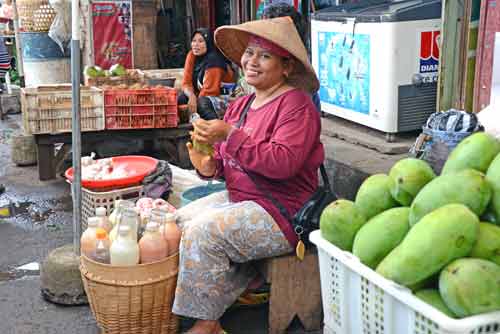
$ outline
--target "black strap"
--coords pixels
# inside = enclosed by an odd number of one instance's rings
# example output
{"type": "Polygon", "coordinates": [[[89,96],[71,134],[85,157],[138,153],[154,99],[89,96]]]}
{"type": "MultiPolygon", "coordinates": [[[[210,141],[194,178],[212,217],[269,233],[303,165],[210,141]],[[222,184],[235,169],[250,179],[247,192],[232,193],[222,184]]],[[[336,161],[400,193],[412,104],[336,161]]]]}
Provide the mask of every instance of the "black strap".
{"type": "Polygon", "coordinates": [[[320,167],[320,171],[323,181],[324,186],[329,190],[333,192],[333,191],[330,184],[326,169],[323,163],[321,163],[320,167]]]}
{"type": "MultiPolygon", "coordinates": [[[[267,191],[260,186],[254,173],[246,170],[240,165],[243,170],[249,177],[255,185],[258,190],[262,193],[278,208],[280,212],[288,221],[292,222],[292,218],[289,213],[283,205],[271,195],[271,193],[267,191]]],[[[247,114],[254,99],[255,99],[255,95],[252,95],[247,102],[240,116],[238,123],[236,124],[236,128],[240,128],[242,126],[246,119],[247,114]]],[[[324,185],[327,189],[331,190],[331,187],[327,173],[323,163],[320,166],[320,170],[322,177],[324,185]]]]}
{"type": "Polygon", "coordinates": [[[251,106],[251,105],[255,98],[255,94],[252,94],[252,95],[247,102],[240,116],[240,118],[238,122],[235,127],[238,128],[240,128],[243,123],[245,122],[247,114],[251,106]]]}

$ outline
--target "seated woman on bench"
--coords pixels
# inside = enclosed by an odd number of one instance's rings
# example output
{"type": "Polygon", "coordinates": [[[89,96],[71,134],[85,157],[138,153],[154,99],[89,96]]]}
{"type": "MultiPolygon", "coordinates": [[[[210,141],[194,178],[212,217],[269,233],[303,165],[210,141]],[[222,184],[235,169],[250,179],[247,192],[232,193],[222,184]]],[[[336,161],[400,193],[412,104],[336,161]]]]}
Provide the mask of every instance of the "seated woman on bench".
{"type": "Polygon", "coordinates": [[[200,28],[193,33],[191,41],[191,50],[186,57],[182,87],[183,92],[178,96],[178,105],[188,105],[188,109],[191,114],[197,112],[202,119],[208,120],[221,118],[226,110],[228,101],[220,96],[222,83],[234,83],[234,74],[228,61],[213,44],[213,37],[209,30],[204,28],[200,28]]]}
{"type": "Polygon", "coordinates": [[[286,208],[290,215],[294,215],[318,187],[318,169],[324,158],[324,149],[320,139],[321,126],[320,116],[311,100],[311,92],[318,90],[319,82],[307,58],[307,53],[290,17],[248,22],[240,25],[220,27],[216,32],[216,44],[231,61],[241,64],[247,82],[255,87],[255,93],[238,99],[228,109],[223,120],[196,120],[192,140],[215,145],[215,154],[211,156],[198,152],[188,143],[190,158],[198,173],[205,178],[225,178],[227,191],[216,193],[193,202],[178,210],[178,221],[183,233],[180,249],[179,275],[173,312],[179,315],[198,319],[188,334],[223,334],[219,319],[227,308],[231,306],[257,275],[250,261],[287,254],[294,250],[298,240],[291,224],[268,197],[269,193],[286,208]],[[248,105],[247,118],[241,116],[248,105]]]}

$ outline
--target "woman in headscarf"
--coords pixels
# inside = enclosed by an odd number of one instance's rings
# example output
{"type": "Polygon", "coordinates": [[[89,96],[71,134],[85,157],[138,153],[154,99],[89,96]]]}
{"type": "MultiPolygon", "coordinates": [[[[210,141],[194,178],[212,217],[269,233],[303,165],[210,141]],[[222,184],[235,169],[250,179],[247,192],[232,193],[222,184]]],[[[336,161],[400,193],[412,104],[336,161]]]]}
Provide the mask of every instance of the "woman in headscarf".
{"type": "Polygon", "coordinates": [[[196,112],[204,119],[208,120],[221,118],[225,112],[228,102],[221,94],[222,83],[230,83],[234,82],[234,74],[227,60],[214,45],[213,40],[213,36],[209,30],[205,28],[199,28],[193,33],[191,41],[191,50],[188,54],[185,62],[182,88],[183,92],[178,99],[178,104],[188,104],[188,109],[191,114],[196,112]]]}
{"type": "Polygon", "coordinates": [[[324,158],[324,149],[320,139],[321,126],[320,117],[309,95],[319,88],[319,82],[307,57],[307,52],[291,19],[287,17],[249,22],[240,25],[219,27],[215,35],[217,45],[228,58],[241,66],[247,82],[255,88],[255,93],[238,99],[229,106],[223,120],[197,120],[194,124],[193,140],[214,146],[215,155],[198,152],[190,143],[188,147],[191,161],[200,175],[206,178],[224,177],[227,190],[194,201],[177,211],[178,222],[183,231],[180,249],[179,273],[173,313],[198,320],[187,334],[219,334],[223,332],[219,320],[227,308],[233,304],[257,274],[250,261],[290,253],[298,243],[299,237],[292,224],[274,203],[278,201],[290,217],[294,215],[318,188],[318,169],[324,158]]]}

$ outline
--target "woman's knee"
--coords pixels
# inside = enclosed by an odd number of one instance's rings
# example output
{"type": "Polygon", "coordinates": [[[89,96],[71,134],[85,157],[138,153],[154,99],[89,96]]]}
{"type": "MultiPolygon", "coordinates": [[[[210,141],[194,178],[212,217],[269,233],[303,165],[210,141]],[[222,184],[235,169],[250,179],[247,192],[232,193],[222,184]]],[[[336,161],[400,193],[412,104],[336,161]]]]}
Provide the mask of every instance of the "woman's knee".
{"type": "Polygon", "coordinates": [[[194,219],[185,224],[182,236],[183,241],[183,245],[188,248],[195,244],[202,248],[212,248],[213,246],[222,244],[224,237],[223,233],[220,229],[221,223],[218,219],[194,219]]]}
{"type": "Polygon", "coordinates": [[[201,118],[207,120],[218,119],[218,116],[215,110],[211,101],[208,97],[204,96],[202,96],[198,98],[197,105],[197,111],[201,118]]]}

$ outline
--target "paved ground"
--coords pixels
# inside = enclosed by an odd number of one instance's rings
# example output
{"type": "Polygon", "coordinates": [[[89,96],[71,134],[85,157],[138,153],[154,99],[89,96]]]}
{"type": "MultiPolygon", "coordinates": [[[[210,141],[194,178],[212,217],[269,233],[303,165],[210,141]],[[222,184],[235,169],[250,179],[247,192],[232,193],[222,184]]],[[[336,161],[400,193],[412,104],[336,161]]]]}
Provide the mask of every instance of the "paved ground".
{"type": "MultiPolygon", "coordinates": [[[[33,262],[40,263],[52,249],[72,242],[72,204],[68,185],[61,179],[50,182],[39,182],[36,166],[19,168],[11,163],[9,140],[13,135],[20,132],[20,115],[15,115],[0,122],[0,184],[6,185],[6,192],[0,195],[0,207],[10,203],[18,205],[16,217],[0,220],[0,334],[97,334],[99,331],[88,306],[68,307],[58,306],[47,302],[40,296],[39,271],[18,271],[17,267],[33,262]]],[[[232,310],[226,313],[223,319],[223,325],[230,333],[249,334],[267,334],[267,306],[261,308],[232,310]]],[[[289,333],[305,333],[299,324],[293,324],[289,333]]],[[[189,321],[183,321],[184,329],[190,325],[189,321]]],[[[313,334],[318,334],[321,332],[309,332],[313,334]]]]}

